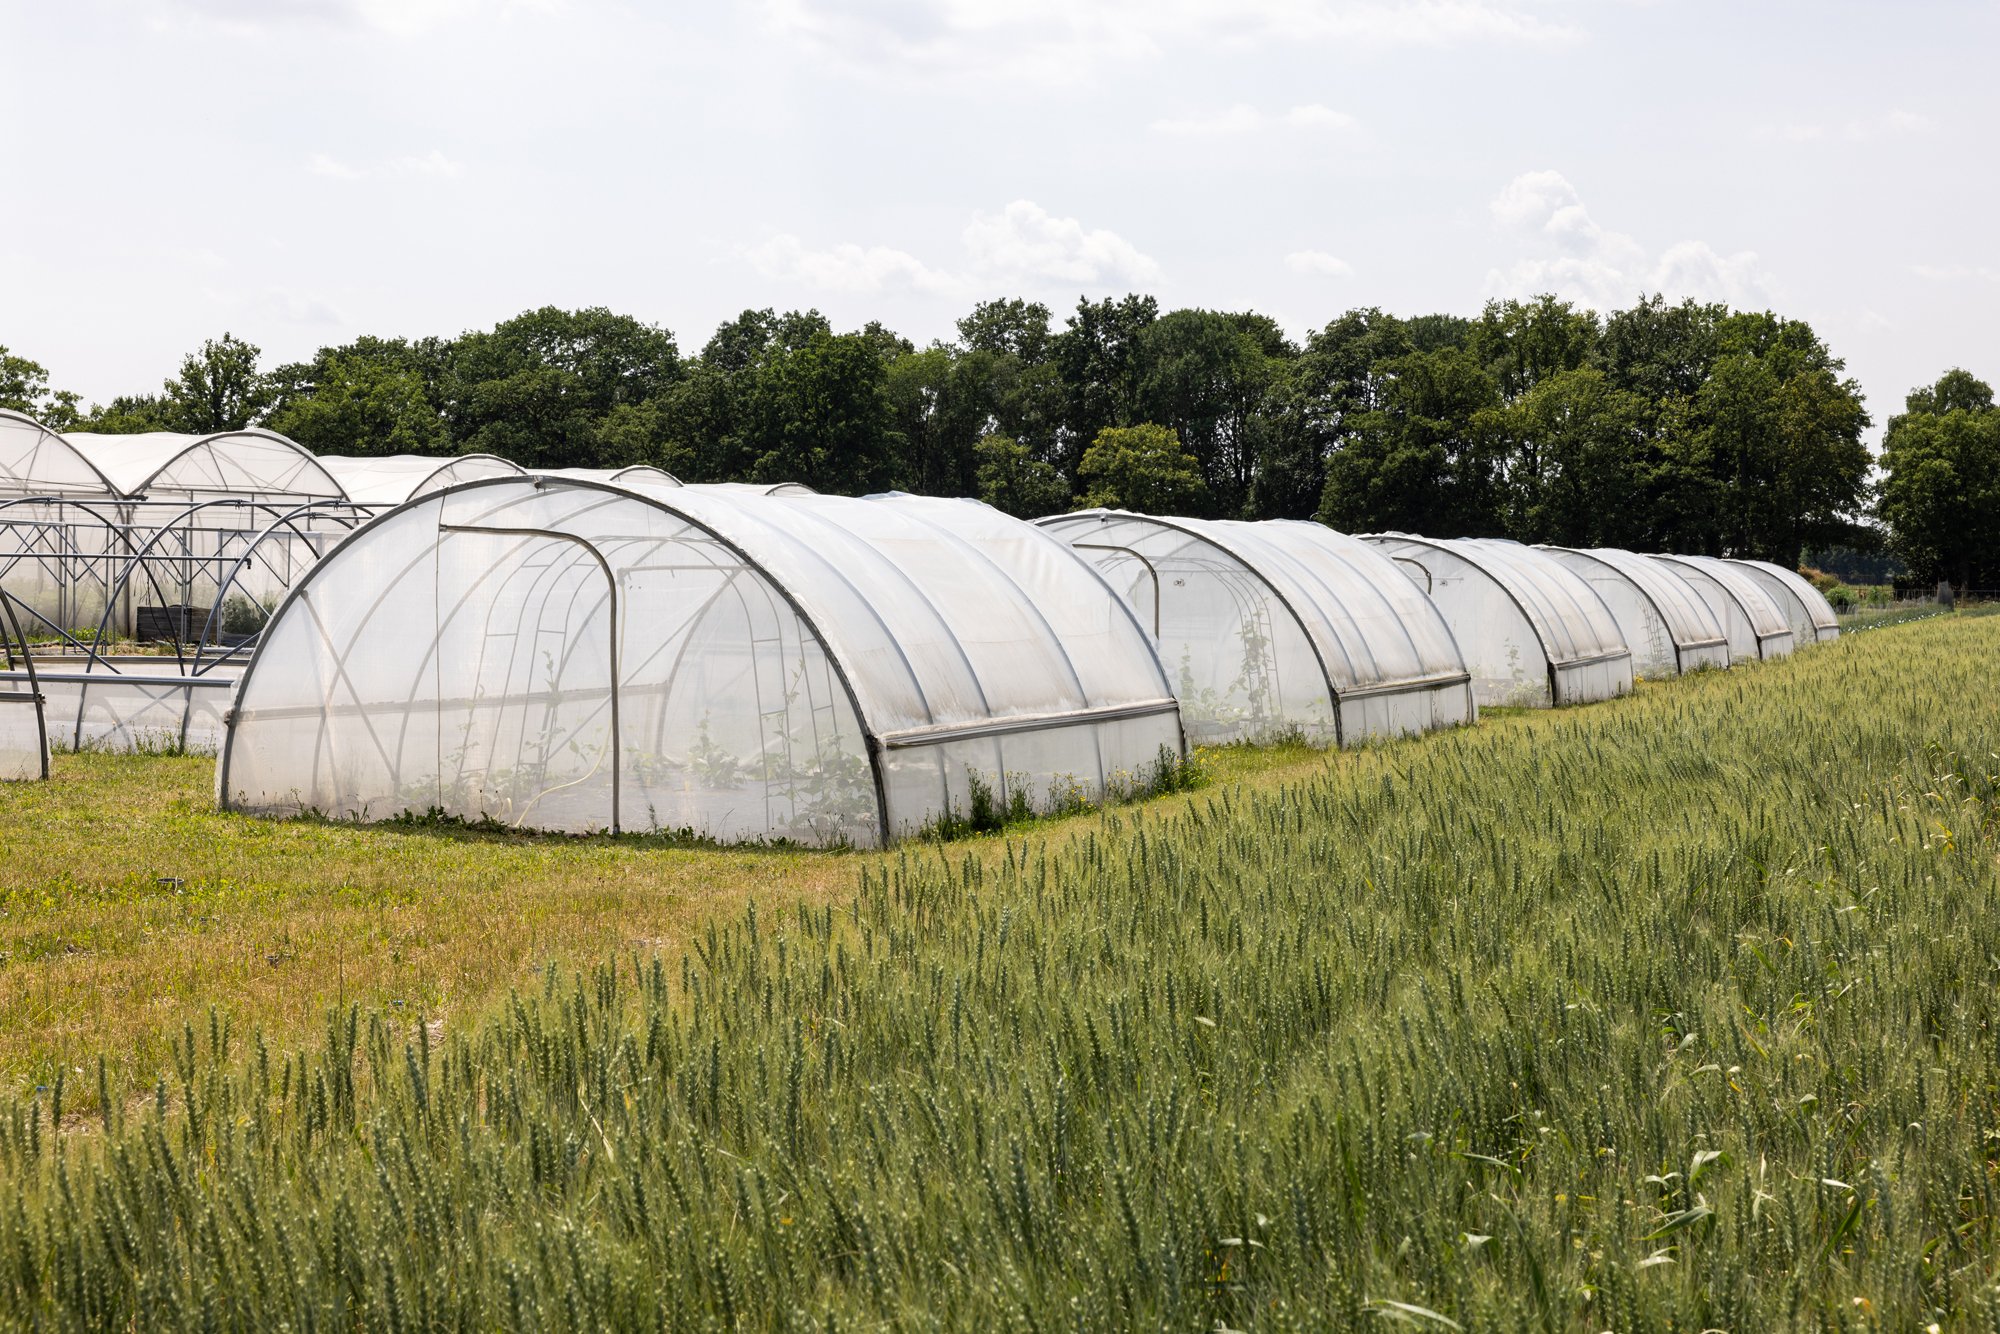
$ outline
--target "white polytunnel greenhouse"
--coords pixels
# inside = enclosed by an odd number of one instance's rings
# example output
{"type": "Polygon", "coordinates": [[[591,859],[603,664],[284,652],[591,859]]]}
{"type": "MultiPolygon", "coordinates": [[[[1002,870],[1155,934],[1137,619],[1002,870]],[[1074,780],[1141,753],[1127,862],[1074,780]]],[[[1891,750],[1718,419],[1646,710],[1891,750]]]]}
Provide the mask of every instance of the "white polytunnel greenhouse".
{"type": "Polygon", "coordinates": [[[746,494],[790,496],[819,494],[803,483],[791,482],[762,483],[758,482],[719,482],[719,483],[692,484],[699,489],[746,494]]]}
{"type": "Polygon", "coordinates": [[[1698,592],[1673,568],[1639,554],[1617,549],[1538,548],[1592,585],[1616,619],[1624,641],[1632,653],[1634,676],[1658,680],[1702,668],[1726,668],[1731,664],[1728,640],[1722,626],[1698,592]]]}
{"type": "Polygon", "coordinates": [[[1747,559],[1732,559],[1728,563],[1743,569],[1757,582],[1779,607],[1793,631],[1795,646],[1804,646],[1837,638],[1840,632],[1836,613],[1824,595],[1802,575],[1769,562],[1747,559]]]}
{"type": "Polygon", "coordinates": [[[1607,699],[1631,690],[1634,665],[1615,618],[1593,586],[1544,552],[1509,541],[1489,539],[1440,540],[1393,533],[1366,537],[1399,563],[1437,607],[1451,629],[1473,679],[1476,699],[1481,706],[1558,706],[1607,699]]]}
{"type": "Polygon", "coordinates": [[[79,451],[62,436],[32,418],[12,410],[0,409],[0,496],[25,497],[71,496],[109,498],[116,494],[109,480],[79,451]]]}
{"type": "Polygon", "coordinates": [[[672,487],[680,487],[682,483],[666,470],[650,465],[634,465],[618,469],[576,467],[533,470],[538,476],[605,482],[625,487],[643,484],[672,487]]]}
{"type": "Polygon", "coordinates": [[[453,456],[317,456],[318,461],[339,484],[346,499],[358,505],[390,507],[459,482],[487,477],[522,476],[523,470],[510,461],[488,454],[477,453],[453,456]]]}
{"type": "Polygon", "coordinates": [[[111,482],[118,495],[155,502],[228,496],[264,500],[346,500],[342,487],[308,450],[284,436],[254,428],[203,435],[156,432],[115,435],[68,432],[64,438],[111,482]]]}
{"type": "Polygon", "coordinates": [[[31,637],[149,639],[188,638],[215,607],[213,600],[196,605],[189,576],[198,569],[212,582],[276,523],[293,533],[328,527],[319,511],[333,511],[332,528],[345,529],[356,517],[346,490],[312,454],[283,436],[257,429],[204,435],[153,433],[131,435],[57,434],[18,414],[0,414],[0,583],[18,599],[31,637]]]}
{"type": "Polygon", "coordinates": [[[1779,605],[1745,569],[1729,561],[1705,556],[1656,555],[1648,558],[1667,564],[1699,593],[1726,632],[1732,662],[1785,657],[1793,651],[1795,642],[1790,625],[1779,605]]]}
{"type": "Polygon", "coordinates": [[[1334,745],[1470,722],[1476,715],[1469,675],[1445,620],[1416,585],[1377,548],[1320,524],[1281,520],[1254,522],[1159,517],[1101,508],[1038,521],[1092,563],[1153,635],[1175,690],[1190,741],[1208,743],[1267,740],[1296,734],[1315,744],[1334,745]]]}
{"type": "Polygon", "coordinates": [[[357,530],[291,589],[243,675],[218,768],[218,798],[227,808],[374,820],[423,811],[555,831],[681,830],[721,840],[784,839],[815,845],[884,843],[989,801],[1010,809],[1060,807],[1143,786],[1184,749],[1177,706],[1149,636],[1126,604],[1055,537],[973,501],[733,492],[709,487],[627,489],[586,480],[534,478],[472,482],[416,499],[357,530]]]}

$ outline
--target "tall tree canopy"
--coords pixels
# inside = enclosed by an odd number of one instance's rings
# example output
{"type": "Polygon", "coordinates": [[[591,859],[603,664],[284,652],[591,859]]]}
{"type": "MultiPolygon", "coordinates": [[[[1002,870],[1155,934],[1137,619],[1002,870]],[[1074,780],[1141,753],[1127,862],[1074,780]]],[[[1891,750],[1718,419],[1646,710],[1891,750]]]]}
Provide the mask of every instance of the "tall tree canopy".
{"type": "Polygon", "coordinates": [[[528,466],[616,466],[633,460],[611,457],[601,433],[603,422],[617,408],[641,404],[669,389],[681,371],[675,339],[665,330],[599,307],[571,313],[548,306],[505,321],[489,332],[466,334],[454,342],[444,363],[440,405],[459,450],[494,453],[528,466]]]}
{"type": "Polygon", "coordinates": [[[225,332],[220,339],[206,340],[199,351],[185,357],[178,375],[166,381],[160,415],[165,429],[193,434],[241,430],[259,421],[272,401],[272,387],[258,369],[259,348],[225,332]]]}
{"type": "Polygon", "coordinates": [[[1088,487],[1085,504],[1168,516],[1188,514],[1200,509],[1205,487],[1198,460],[1188,451],[1172,429],[1147,422],[1136,426],[1104,428],[1083,455],[1080,472],[1088,487]]]}
{"type": "Polygon", "coordinates": [[[1933,385],[1911,392],[1904,412],[1889,419],[1881,462],[1880,511],[1893,536],[1893,547],[1913,572],[1924,579],[1949,579],[1962,586],[2000,587],[2000,416],[1991,387],[1962,369],[1953,369],[1933,385]]]}
{"type": "MultiPolygon", "coordinates": [[[[690,481],[793,480],[848,494],[888,488],[980,497],[1024,517],[1065,510],[1093,497],[1132,505],[1141,494],[1198,516],[1321,519],[1349,530],[1411,529],[1441,536],[1503,534],[1524,540],[1798,559],[1802,550],[1868,545],[1868,415],[1842,363],[1805,322],[1657,295],[1603,316],[1552,296],[1491,302],[1475,317],[1348,310],[1295,345],[1271,318],[1252,312],[1161,308],[1151,295],[1082,299],[1060,320],[1043,303],[1013,297],[980,302],[956,322],[955,336],[920,347],[878,323],[840,331],[819,311],[745,310],[684,359],[670,331],[608,310],[542,308],[455,338],[361,338],[262,375],[255,348],[226,334],[192,354],[159,394],[126,395],[82,413],[36,363],[0,350],[0,397],[60,425],[102,430],[212,430],[260,421],[321,452],[355,454],[495,452],[530,467],[659,465],[690,481]]],[[[1989,479],[1975,447],[1985,420],[1957,381],[1921,392],[1891,434],[1895,457],[1916,460],[1883,485],[1881,510],[1911,552],[1936,541],[1945,494],[1976,497],[1989,479]]]]}
{"type": "Polygon", "coordinates": [[[0,408],[8,409],[34,417],[50,428],[58,431],[71,428],[78,422],[79,396],[70,392],[50,390],[48,371],[38,363],[13,354],[4,346],[0,346],[0,408]]]}
{"type": "Polygon", "coordinates": [[[453,452],[450,433],[440,406],[448,347],[441,339],[425,339],[413,344],[401,340],[366,337],[346,346],[322,349],[311,362],[280,367],[272,373],[273,405],[267,424],[317,453],[345,455],[438,454],[453,452]]]}

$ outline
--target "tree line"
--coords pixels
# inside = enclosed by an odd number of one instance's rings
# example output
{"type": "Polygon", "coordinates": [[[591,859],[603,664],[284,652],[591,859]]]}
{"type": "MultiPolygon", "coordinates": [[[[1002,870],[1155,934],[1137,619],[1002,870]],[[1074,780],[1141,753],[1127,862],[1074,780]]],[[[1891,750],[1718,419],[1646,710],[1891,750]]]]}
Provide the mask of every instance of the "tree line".
{"type": "Polygon", "coordinates": [[[1915,394],[1889,427],[1880,486],[1863,436],[1871,418],[1843,363],[1804,320],[1654,296],[1603,316],[1554,297],[1490,302],[1477,317],[1348,311],[1298,343],[1258,313],[1161,308],[1150,295],[1081,301],[1059,324],[1046,304],[1012,298],[981,303],[956,324],[956,337],[921,347],[876,323],[839,333],[820,312],[744,311],[687,356],[667,329],[603,309],[540,309],[455,338],[364,338],[264,371],[258,348],[227,334],[191,354],[161,389],[91,406],[52,388],[41,366],[0,349],[0,401],[62,430],[208,432],[261,424],[328,454],[498,454],[530,467],[657,465],[688,481],[793,480],[839,494],[895,489],[978,497],[1023,517],[1099,504],[1205,517],[1319,519],[1340,528],[1754,556],[1795,564],[1809,550],[1890,546],[1919,574],[1991,579],[2000,516],[2000,416],[1988,387],[1960,371],[1915,394]]]}

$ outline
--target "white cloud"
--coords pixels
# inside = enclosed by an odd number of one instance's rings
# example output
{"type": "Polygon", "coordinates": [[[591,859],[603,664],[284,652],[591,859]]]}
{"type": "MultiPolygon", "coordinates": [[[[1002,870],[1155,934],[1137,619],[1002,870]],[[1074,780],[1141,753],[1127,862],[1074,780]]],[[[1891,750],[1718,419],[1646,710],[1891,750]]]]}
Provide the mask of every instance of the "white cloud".
{"type": "Polygon", "coordinates": [[[1683,240],[1654,255],[1633,236],[1602,227],[1589,212],[1575,188],[1560,172],[1545,170],[1518,175],[1489,203],[1490,212],[1505,234],[1531,242],[1537,251],[1487,275],[1488,295],[1524,297],[1550,291],[1603,310],[1626,305],[1642,294],[1654,291],[1745,306],[1769,302],[1771,283],[1753,251],[1722,254],[1700,240],[1683,240]]]}
{"type": "Polygon", "coordinates": [[[1347,276],[1353,274],[1352,266],[1345,261],[1327,252],[1316,250],[1303,250],[1290,253],[1285,258],[1285,265],[1295,273],[1323,276],[1347,276]]]}
{"type": "Polygon", "coordinates": [[[1150,128],[1156,132],[1180,136],[1205,137],[1223,136],[1251,132],[1262,128],[1266,122],[1262,112],[1246,104],[1238,104],[1221,112],[1206,116],[1161,119],[1153,121],[1150,128]]]}
{"type": "Polygon", "coordinates": [[[289,25],[306,24],[359,28],[399,36],[417,36],[470,18],[508,17],[520,11],[553,12],[562,0],[167,0],[167,8],[238,32],[261,33],[289,25]]]}
{"type": "Polygon", "coordinates": [[[362,170],[336,159],[325,153],[314,153],[308,161],[307,168],[311,174],[334,179],[345,180],[361,179],[365,174],[362,170]]]}
{"type": "Polygon", "coordinates": [[[285,323],[319,326],[338,326],[345,323],[340,313],[322,299],[283,288],[269,288],[256,303],[261,314],[285,323]]]}
{"type": "Polygon", "coordinates": [[[1150,127],[1155,132],[1184,137],[1207,138],[1225,137],[1262,131],[1278,126],[1304,130],[1336,130],[1350,128],[1356,123],[1353,117],[1316,103],[1294,107],[1281,115],[1273,116],[1247,104],[1237,104],[1212,115],[1154,120],[1150,127]]]}
{"type": "Polygon", "coordinates": [[[1160,277],[1160,266],[1126,239],[1106,229],[1086,229],[1078,219],[1053,215],[1032,201],[1016,200],[996,214],[975,214],[961,234],[966,259],[962,269],[934,267],[901,248],[843,243],[812,249],[796,235],[782,232],[736,252],[763,276],[825,290],[862,293],[901,290],[959,298],[976,291],[1074,286],[1091,287],[1146,284],[1160,277]]]}
{"type": "Polygon", "coordinates": [[[395,159],[391,166],[397,174],[408,176],[424,176],[454,178],[464,175],[465,165],[449,158],[439,150],[433,149],[422,155],[408,155],[395,159]]]}
{"type": "Polygon", "coordinates": [[[1758,137],[1768,142],[1799,144],[1824,142],[1871,143],[1929,133],[1936,128],[1932,120],[1922,114],[1900,109],[1894,109],[1878,115],[1852,119],[1836,124],[1810,122],[1766,125],[1758,129],[1758,137]]]}
{"type": "Polygon", "coordinates": [[[1352,128],[1356,123],[1355,118],[1347,113],[1339,112],[1318,103],[1294,106],[1284,117],[1286,124],[1294,127],[1339,129],[1352,128]]]}
{"type": "Polygon", "coordinates": [[[332,179],[352,181],[385,174],[406,177],[454,178],[464,175],[465,165],[448,157],[441,150],[433,149],[426,153],[399,156],[380,166],[372,167],[353,164],[324,153],[315,153],[308,160],[307,169],[312,174],[332,179]]]}
{"type": "Polygon", "coordinates": [[[1573,41],[1578,35],[1572,26],[1540,16],[1538,8],[1560,8],[1546,0],[1090,0],[943,0],[921,5],[904,0],[763,0],[764,23],[776,33],[830,52],[857,66],[901,65],[936,75],[974,66],[990,71],[1053,80],[1071,77],[1104,61],[1152,58],[1172,47],[1199,49],[1221,45],[1253,49],[1273,42],[1432,46],[1465,42],[1549,43],[1573,41]]]}
{"type": "Polygon", "coordinates": [[[1969,281],[2000,282],[2000,269],[1987,266],[1959,266],[1913,265],[1912,272],[1917,276],[1928,281],[1945,282],[1964,282],[1969,281]]]}
{"type": "Polygon", "coordinates": [[[905,251],[882,246],[865,247],[847,242],[819,250],[808,249],[797,235],[780,234],[742,252],[754,269],[767,278],[796,282],[819,289],[847,292],[873,292],[902,289],[938,294],[954,294],[960,289],[960,280],[948,273],[933,269],[905,251]]]}
{"type": "Polygon", "coordinates": [[[962,235],[974,267],[982,276],[1025,282],[1049,281],[1094,285],[1110,283],[1144,284],[1160,277],[1160,265],[1120,235],[1105,229],[1086,230],[1076,218],[1056,217],[1029,200],[1015,200],[997,215],[976,215],[962,235]]]}

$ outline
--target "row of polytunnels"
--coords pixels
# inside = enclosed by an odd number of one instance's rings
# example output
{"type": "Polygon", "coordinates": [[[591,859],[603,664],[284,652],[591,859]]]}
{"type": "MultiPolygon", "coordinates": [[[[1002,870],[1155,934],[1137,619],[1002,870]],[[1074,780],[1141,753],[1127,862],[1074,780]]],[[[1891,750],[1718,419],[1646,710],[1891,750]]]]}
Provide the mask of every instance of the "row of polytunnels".
{"type": "Polygon", "coordinates": [[[659,471],[527,473],[497,459],[317,459],[279,436],[68,438],[0,416],[0,481],[0,608],[9,661],[0,681],[0,766],[15,777],[46,773],[50,746],[214,750],[219,802],[235,810],[373,820],[414,811],[556,832],[672,830],[720,840],[878,845],[976,810],[1047,811],[1143,791],[1176,773],[1191,745],[1292,739],[1337,747],[1473,721],[1480,707],[1566,705],[1610,698],[1646,679],[1781,655],[1837,632],[1831,607],[1803,577],[1761,562],[1528,547],[1506,541],[1342,534],[1312,522],[1193,520],[1097,510],[1023,523],[977,502],[909,496],[836,497],[787,486],[684,486],[659,471]]]}

